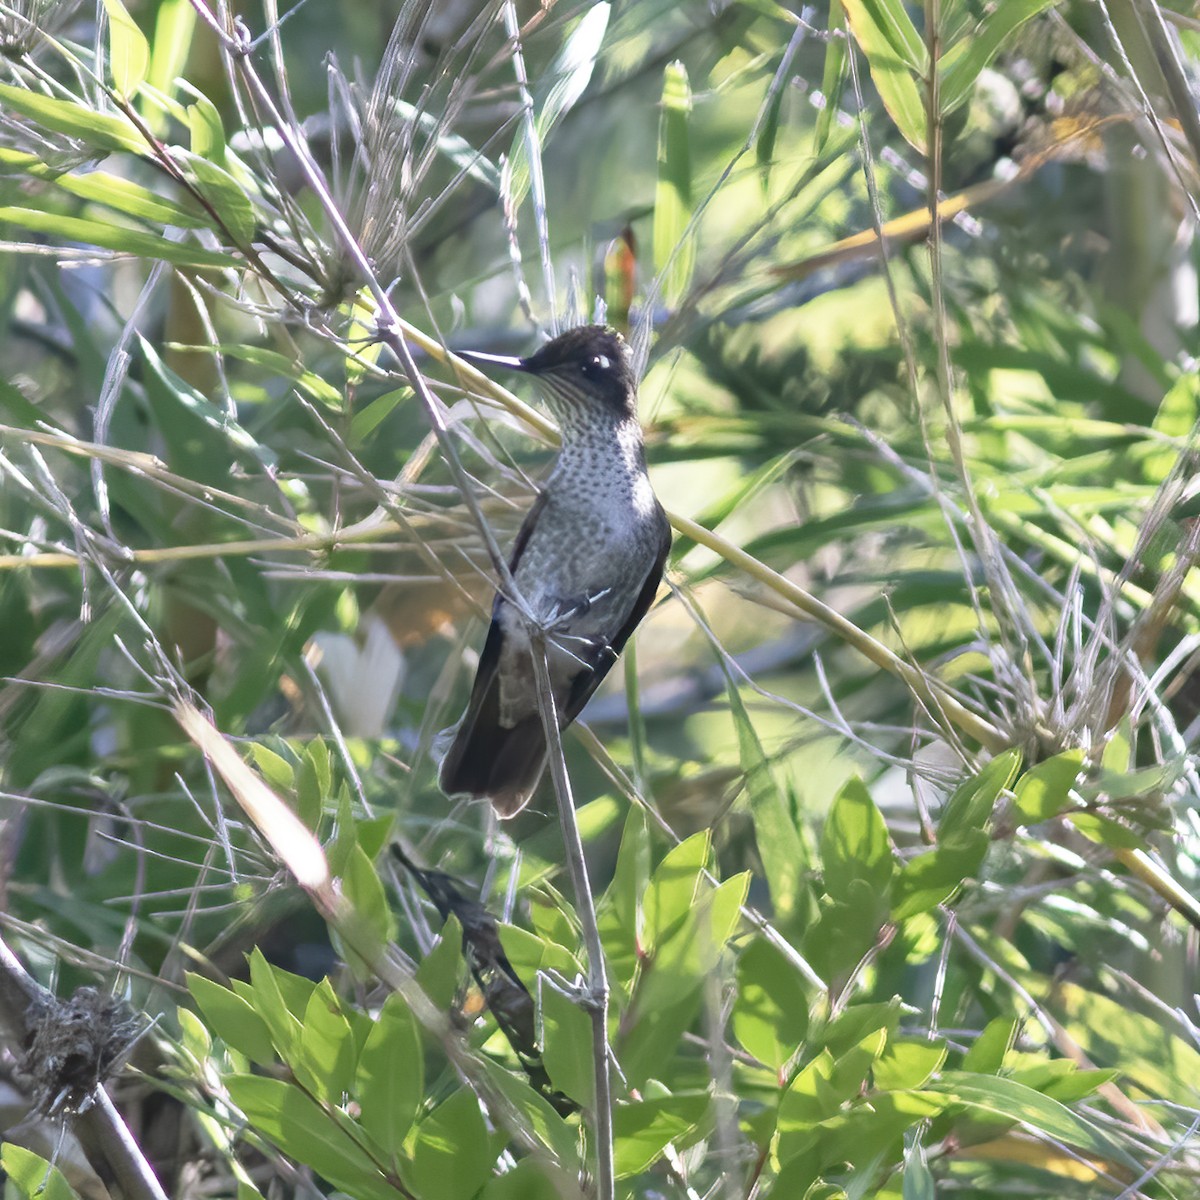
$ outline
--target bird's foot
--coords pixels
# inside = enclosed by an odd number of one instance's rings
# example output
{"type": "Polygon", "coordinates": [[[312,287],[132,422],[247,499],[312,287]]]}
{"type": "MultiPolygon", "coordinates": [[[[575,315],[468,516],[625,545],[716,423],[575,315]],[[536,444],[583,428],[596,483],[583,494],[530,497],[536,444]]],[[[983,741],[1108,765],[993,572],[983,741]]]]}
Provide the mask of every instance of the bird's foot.
{"type": "Polygon", "coordinates": [[[611,588],[606,587],[592,594],[574,598],[559,598],[555,604],[553,613],[541,625],[542,632],[547,635],[562,632],[571,622],[588,613],[593,605],[611,592],[611,588]]]}

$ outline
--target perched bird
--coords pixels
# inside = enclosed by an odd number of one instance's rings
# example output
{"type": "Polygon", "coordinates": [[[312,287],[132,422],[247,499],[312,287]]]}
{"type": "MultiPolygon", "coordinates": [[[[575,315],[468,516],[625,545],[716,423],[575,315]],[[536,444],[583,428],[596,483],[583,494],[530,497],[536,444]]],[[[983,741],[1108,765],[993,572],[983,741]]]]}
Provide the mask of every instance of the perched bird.
{"type": "MultiPolygon", "coordinates": [[[[636,414],[636,381],[627,345],[617,332],[597,324],[568,330],[525,359],[463,354],[469,362],[502,367],[531,375],[560,427],[563,444],[552,473],[518,532],[509,566],[520,595],[546,632],[549,672],[560,729],[576,718],[611,667],[656,594],[671,541],[670,527],[647,476],[642,434],[636,414]]],[[[440,764],[439,783],[445,794],[489,799],[500,818],[512,817],[528,803],[545,767],[547,753],[529,639],[524,619],[509,597],[498,593],[469,703],[461,721],[441,737],[450,744],[440,764]]]]}

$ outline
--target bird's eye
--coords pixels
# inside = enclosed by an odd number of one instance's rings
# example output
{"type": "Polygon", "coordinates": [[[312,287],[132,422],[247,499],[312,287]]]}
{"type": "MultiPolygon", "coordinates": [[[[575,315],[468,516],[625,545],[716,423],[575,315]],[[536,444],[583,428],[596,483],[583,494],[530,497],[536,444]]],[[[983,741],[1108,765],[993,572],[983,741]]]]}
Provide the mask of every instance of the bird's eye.
{"type": "Polygon", "coordinates": [[[588,378],[592,380],[598,379],[611,368],[610,358],[603,355],[595,355],[584,361],[582,365],[582,373],[588,378]]]}

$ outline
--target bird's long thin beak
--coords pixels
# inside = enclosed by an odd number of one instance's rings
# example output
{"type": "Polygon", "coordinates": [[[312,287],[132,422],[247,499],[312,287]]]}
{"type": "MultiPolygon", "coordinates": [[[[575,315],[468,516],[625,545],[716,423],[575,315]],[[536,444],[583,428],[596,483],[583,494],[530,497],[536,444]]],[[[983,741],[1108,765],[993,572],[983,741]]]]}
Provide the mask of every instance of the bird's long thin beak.
{"type": "Polygon", "coordinates": [[[467,351],[458,351],[457,356],[470,364],[482,368],[497,368],[518,371],[523,371],[527,370],[524,359],[519,357],[495,355],[486,353],[467,351]]]}

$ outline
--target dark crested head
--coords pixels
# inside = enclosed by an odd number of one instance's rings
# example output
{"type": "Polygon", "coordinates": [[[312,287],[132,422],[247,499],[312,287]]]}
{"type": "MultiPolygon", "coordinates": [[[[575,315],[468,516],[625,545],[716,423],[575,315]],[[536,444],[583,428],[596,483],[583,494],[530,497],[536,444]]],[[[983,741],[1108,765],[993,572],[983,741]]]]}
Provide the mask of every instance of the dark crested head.
{"type": "Polygon", "coordinates": [[[599,401],[616,416],[633,416],[636,409],[636,382],[628,346],[619,333],[602,325],[585,325],[567,331],[547,343],[533,354],[521,360],[519,369],[538,378],[554,408],[561,404],[589,404],[599,401]]]}

